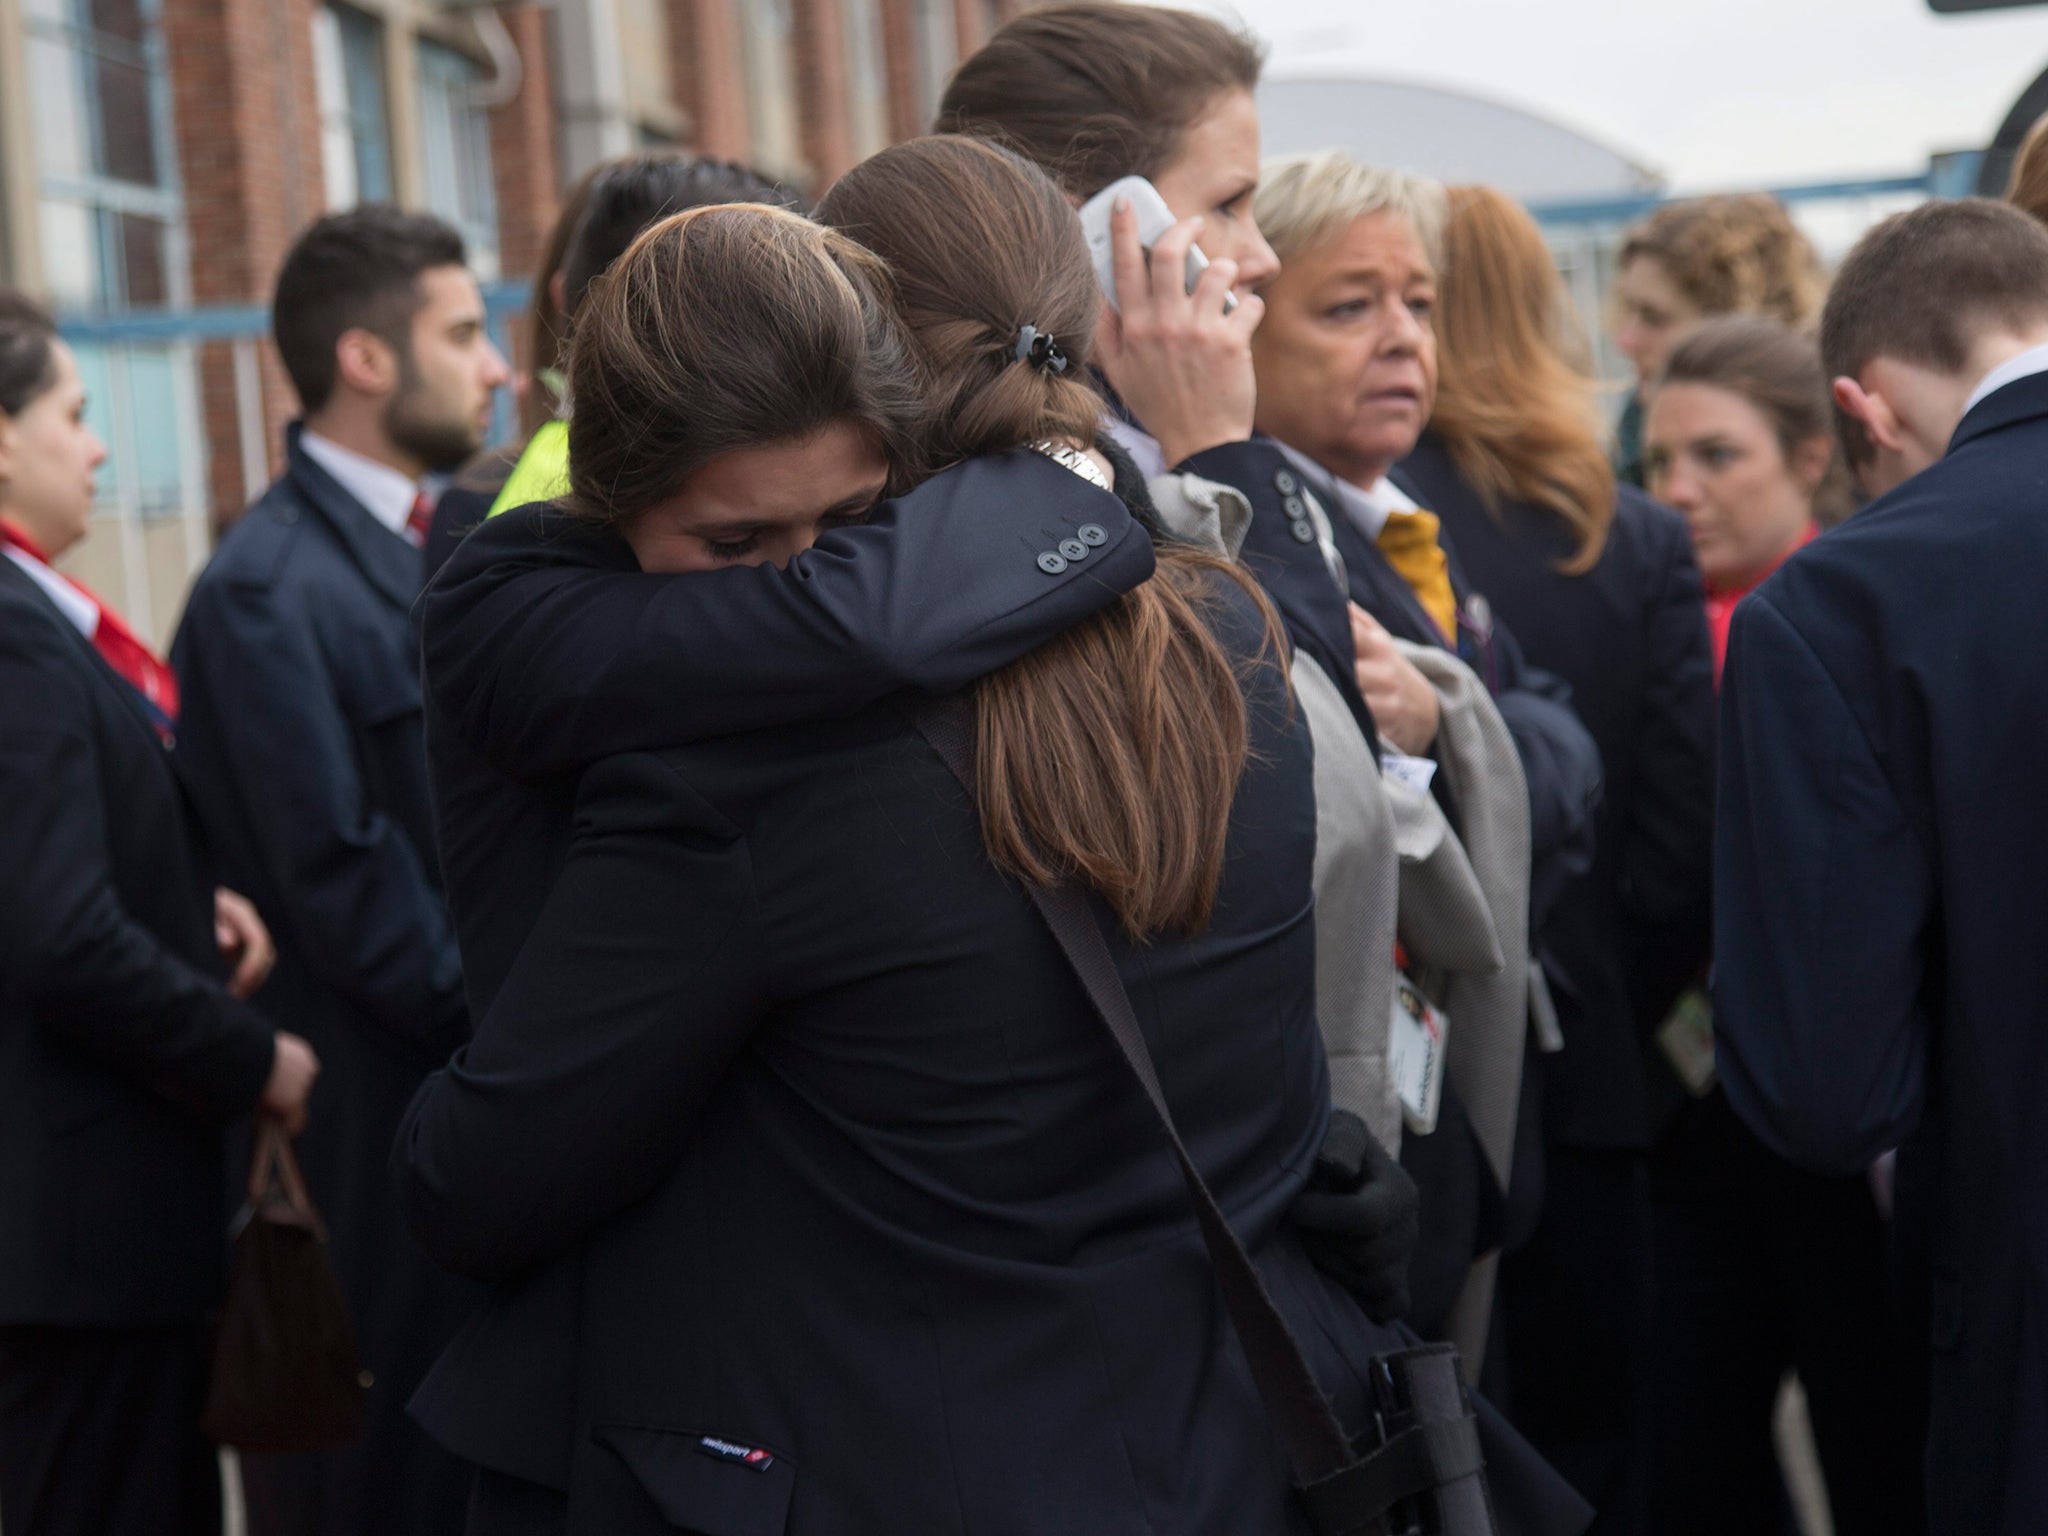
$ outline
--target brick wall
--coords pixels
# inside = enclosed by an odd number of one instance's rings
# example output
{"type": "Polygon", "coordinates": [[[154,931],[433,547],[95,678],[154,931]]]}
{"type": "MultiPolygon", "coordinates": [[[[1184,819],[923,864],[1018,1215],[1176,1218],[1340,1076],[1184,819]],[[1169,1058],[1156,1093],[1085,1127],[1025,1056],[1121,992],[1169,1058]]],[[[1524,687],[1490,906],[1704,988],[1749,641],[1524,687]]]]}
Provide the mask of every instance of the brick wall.
{"type": "Polygon", "coordinates": [[[929,129],[920,107],[916,65],[917,51],[914,20],[910,0],[882,0],[880,9],[889,106],[888,119],[891,139],[897,141],[920,136],[929,129]]]}
{"type": "Polygon", "coordinates": [[[799,97],[797,105],[803,153],[813,172],[813,194],[820,193],[853,164],[846,48],[841,0],[796,0],[793,33],[794,71],[799,97]]]}
{"type": "MultiPolygon", "coordinates": [[[[322,211],[324,198],[311,29],[315,0],[165,0],[162,21],[169,60],[175,130],[191,235],[193,296],[201,306],[267,304],[277,271],[296,231],[322,211]]],[[[202,349],[202,401],[209,444],[211,511],[216,520],[232,519],[244,502],[230,349],[215,342],[202,349]]],[[[273,468],[282,462],[281,424],[297,412],[296,400],[271,347],[261,348],[266,451],[273,468]]]]}
{"type": "Polygon", "coordinates": [[[744,93],[744,71],[738,34],[730,7],[734,0],[667,0],[673,87],[677,104],[688,117],[687,142],[701,153],[734,160],[748,159],[749,131],[744,93]]]}
{"type": "Polygon", "coordinates": [[[550,55],[549,14],[539,4],[506,6],[499,13],[521,59],[521,85],[517,97],[490,112],[492,168],[498,214],[500,266],[507,277],[525,277],[535,272],[560,205],[557,158],[556,113],[550,55]]]}

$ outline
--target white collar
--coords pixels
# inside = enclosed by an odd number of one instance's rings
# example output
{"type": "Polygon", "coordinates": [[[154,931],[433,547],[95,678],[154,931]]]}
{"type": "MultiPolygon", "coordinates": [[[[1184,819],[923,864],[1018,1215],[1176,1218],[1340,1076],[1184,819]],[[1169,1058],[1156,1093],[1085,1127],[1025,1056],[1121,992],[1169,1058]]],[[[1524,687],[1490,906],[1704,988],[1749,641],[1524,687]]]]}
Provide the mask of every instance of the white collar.
{"type": "Polygon", "coordinates": [[[1144,479],[1148,480],[1167,473],[1171,467],[1165,463],[1160,444],[1140,427],[1114,414],[1106,413],[1101,423],[1103,432],[1129,455],[1144,479]]]}
{"type": "Polygon", "coordinates": [[[420,485],[402,472],[349,449],[309,429],[301,432],[299,442],[309,456],[380,523],[393,533],[411,541],[407,530],[420,485]]]}
{"type": "Polygon", "coordinates": [[[100,619],[100,609],[92,599],[48,565],[11,544],[0,545],[0,550],[37,584],[65,619],[90,641],[96,633],[100,619]]]}
{"type": "Polygon", "coordinates": [[[2048,372],[2048,342],[2020,353],[1994,368],[1984,376],[1966,402],[1963,413],[1964,418],[1985,398],[2006,385],[2035,374],[2048,372]]]}
{"type": "Polygon", "coordinates": [[[1420,510],[1419,503],[1384,475],[1369,489],[1360,487],[1341,478],[1300,451],[1284,443],[1279,445],[1284,454],[1308,475],[1312,489],[1329,491],[1335,498],[1339,509],[1375,543],[1391,512],[1420,510]]]}

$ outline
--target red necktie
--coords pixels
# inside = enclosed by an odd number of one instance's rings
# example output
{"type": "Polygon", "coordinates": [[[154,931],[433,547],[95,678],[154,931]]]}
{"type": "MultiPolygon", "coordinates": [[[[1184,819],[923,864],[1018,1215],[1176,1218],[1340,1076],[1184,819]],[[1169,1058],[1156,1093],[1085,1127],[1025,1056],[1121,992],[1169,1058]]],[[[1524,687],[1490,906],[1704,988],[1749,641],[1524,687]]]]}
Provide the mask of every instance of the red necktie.
{"type": "Polygon", "coordinates": [[[415,548],[423,548],[432,519],[433,504],[424,491],[417,493],[406,523],[406,535],[415,548]]]}

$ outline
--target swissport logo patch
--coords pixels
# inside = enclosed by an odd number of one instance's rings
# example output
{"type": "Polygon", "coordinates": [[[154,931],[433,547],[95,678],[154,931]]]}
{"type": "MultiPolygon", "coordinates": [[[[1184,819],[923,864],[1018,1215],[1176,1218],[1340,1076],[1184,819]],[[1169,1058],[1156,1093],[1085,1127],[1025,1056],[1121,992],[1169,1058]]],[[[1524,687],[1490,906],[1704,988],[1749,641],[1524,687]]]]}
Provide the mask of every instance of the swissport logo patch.
{"type": "Polygon", "coordinates": [[[715,1459],[743,1466],[757,1472],[765,1472],[774,1464],[775,1456],[764,1448],[746,1446],[716,1437],[706,1435],[697,1440],[697,1450],[715,1459]]]}

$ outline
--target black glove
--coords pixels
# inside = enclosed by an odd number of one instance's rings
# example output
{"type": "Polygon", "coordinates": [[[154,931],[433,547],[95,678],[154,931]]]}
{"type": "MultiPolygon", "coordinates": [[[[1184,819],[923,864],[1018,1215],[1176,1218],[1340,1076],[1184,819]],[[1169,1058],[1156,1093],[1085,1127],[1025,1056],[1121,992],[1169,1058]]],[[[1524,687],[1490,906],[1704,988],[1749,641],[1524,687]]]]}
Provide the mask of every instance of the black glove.
{"type": "Polygon", "coordinates": [[[1335,1109],[1310,1181],[1289,1212],[1314,1265],[1346,1288],[1371,1319],[1384,1324],[1398,1320],[1409,1308],[1408,1269],[1419,1231],[1419,1196],[1413,1180],[1353,1113],[1335,1109]]]}

